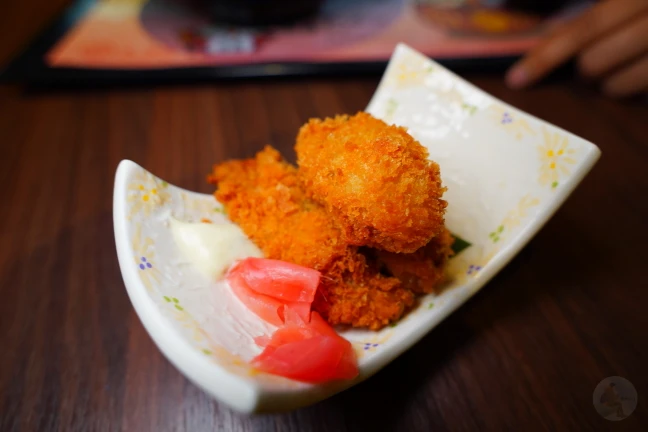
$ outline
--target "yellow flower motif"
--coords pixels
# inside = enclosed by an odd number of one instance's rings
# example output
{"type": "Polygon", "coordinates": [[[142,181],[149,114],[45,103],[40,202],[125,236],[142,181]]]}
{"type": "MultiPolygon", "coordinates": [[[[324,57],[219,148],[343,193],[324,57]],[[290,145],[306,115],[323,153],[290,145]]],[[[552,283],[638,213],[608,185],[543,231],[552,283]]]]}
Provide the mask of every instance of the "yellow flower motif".
{"type": "Polygon", "coordinates": [[[516,208],[510,211],[504,219],[502,223],[506,228],[510,228],[517,227],[527,215],[530,208],[537,206],[541,201],[537,198],[526,195],[521,198],[516,208]]]}
{"type": "MultiPolygon", "coordinates": [[[[404,58],[390,70],[387,79],[388,85],[395,88],[420,87],[426,85],[426,79],[435,72],[435,66],[429,62],[427,58],[414,55],[409,55],[404,58]]],[[[471,115],[477,111],[477,106],[464,102],[464,96],[454,86],[448,90],[437,88],[432,89],[440,99],[449,103],[455,103],[471,115]]],[[[386,102],[385,113],[388,120],[392,117],[397,107],[395,99],[388,99],[386,102]]],[[[428,86],[437,87],[432,83],[428,83],[428,86]]]]}
{"type": "Polygon", "coordinates": [[[495,243],[501,240],[512,228],[517,227],[528,214],[528,210],[533,207],[538,205],[541,201],[537,198],[526,195],[520,199],[520,200],[515,208],[508,212],[502,222],[493,232],[489,233],[490,239],[495,243]]]}
{"type": "Polygon", "coordinates": [[[460,106],[462,110],[466,111],[469,115],[473,115],[479,108],[475,105],[470,104],[464,101],[464,95],[455,87],[453,87],[448,90],[444,91],[437,89],[435,91],[440,100],[447,102],[449,104],[455,104],[460,106]]]}
{"type": "Polygon", "coordinates": [[[181,193],[181,198],[183,205],[184,211],[197,215],[201,218],[212,220],[213,219],[217,219],[225,216],[225,211],[221,203],[214,198],[213,199],[209,199],[193,196],[184,192],[181,193]]]}
{"type": "Polygon", "coordinates": [[[560,178],[570,173],[569,166],[575,164],[576,160],[572,157],[576,151],[570,148],[567,136],[562,135],[558,132],[551,132],[543,128],[543,133],[544,145],[539,145],[538,150],[541,163],[539,181],[541,185],[550,185],[552,189],[558,187],[560,178]]]}
{"type": "Polygon", "coordinates": [[[154,209],[160,207],[170,199],[170,195],[167,190],[169,184],[156,178],[149,173],[142,170],[135,177],[132,182],[128,187],[128,193],[127,200],[131,205],[128,217],[129,221],[136,214],[141,213],[148,217],[154,209]]]}
{"type": "Polygon", "coordinates": [[[141,231],[141,226],[137,224],[132,240],[132,248],[134,252],[134,264],[138,269],[142,281],[147,290],[151,292],[155,286],[159,285],[161,274],[157,268],[155,262],[155,252],[153,240],[149,237],[143,237],[141,231]]]}
{"type": "Polygon", "coordinates": [[[521,115],[514,113],[499,105],[493,105],[489,110],[493,119],[503,128],[508,132],[514,135],[515,139],[519,140],[526,135],[535,135],[536,133],[531,127],[526,119],[521,115]]]}
{"type": "Polygon", "coordinates": [[[439,98],[447,102],[452,103],[463,104],[463,97],[461,93],[454,87],[446,91],[437,90],[437,94],[439,98]]]}
{"type": "Polygon", "coordinates": [[[423,84],[425,79],[430,73],[434,71],[434,67],[423,58],[419,58],[413,56],[403,60],[401,63],[397,64],[388,77],[388,81],[392,86],[399,87],[405,87],[421,85],[423,84]]]}
{"type": "Polygon", "coordinates": [[[457,106],[470,115],[474,114],[478,111],[479,107],[471,103],[466,102],[464,94],[460,91],[460,87],[454,83],[450,83],[450,85],[444,85],[431,83],[430,90],[435,94],[439,101],[443,102],[449,105],[453,105],[457,106]]]}

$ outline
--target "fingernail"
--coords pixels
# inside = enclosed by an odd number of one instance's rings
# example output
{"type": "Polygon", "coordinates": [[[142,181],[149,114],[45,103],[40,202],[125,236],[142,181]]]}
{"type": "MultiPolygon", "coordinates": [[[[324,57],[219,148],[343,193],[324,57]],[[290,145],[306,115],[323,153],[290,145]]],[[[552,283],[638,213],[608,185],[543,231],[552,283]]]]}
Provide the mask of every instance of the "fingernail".
{"type": "Polygon", "coordinates": [[[507,74],[506,81],[509,86],[513,88],[518,89],[524,86],[528,83],[528,74],[526,70],[523,66],[514,66],[507,74]]]}

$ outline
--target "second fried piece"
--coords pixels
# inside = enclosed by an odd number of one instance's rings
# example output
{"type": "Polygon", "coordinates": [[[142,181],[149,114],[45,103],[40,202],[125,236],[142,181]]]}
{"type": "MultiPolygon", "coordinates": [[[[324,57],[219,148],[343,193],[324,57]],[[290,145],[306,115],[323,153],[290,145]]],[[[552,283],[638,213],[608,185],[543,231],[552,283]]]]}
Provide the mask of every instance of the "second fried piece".
{"type": "Polygon", "coordinates": [[[405,310],[409,309],[414,304],[414,294],[409,290],[404,288],[398,279],[381,275],[375,262],[356,251],[346,259],[337,260],[333,267],[324,274],[314,300],[313,307],[332,324],[351,324],[355,327],[366,327],[372,330],[378,330],[401,317],[405,310]]]}
{"type": "Polygon", "coordinates": [[[217,165],[208,179],[210,183],[218,185],[215,196],[224,205],[231,220],[239,225],[246,235],[260,247],[267,258],[283,260],[316,269],[323,274],[313,307],[331,324],[344,324],[377,330],[398,319],[413,303],[413,294],[394,277],[386,277],[353,246],[344,241],[342,234],[324,208],[306,197],[298,182],[296,168],[283,161],[279,153],[271,147],[267,147],[251,159],[230,161],[217,165]]]}
{"type": "Polygon", "coordinates": [[[442,232],[434,238],[424,247],[411,254],[403,254],[372,250],[368,254],[373,256],[387,273],[399,279],[405,287],[418,294],[435,292],[445,278],[445,265],[449,257],[453,255],[452,246],[454,240],[450,232],[444,228],[442,232]]]}
{"type": "Polygon", "coordinates": [[[428,159],[428,151],[402,128],[388,125],[363,111],[351,117],[341,116],[324,120],[312,119],[300,129],[295,147],[299,168],[299,178],[309,196],[325,206],[342,230],[345,240],[354,245],[372,247],[393,252],[411,253],[424,246],[442,230],[447,202],[441,199],[444,189],[441,182],[439,165],[428,159]]]}

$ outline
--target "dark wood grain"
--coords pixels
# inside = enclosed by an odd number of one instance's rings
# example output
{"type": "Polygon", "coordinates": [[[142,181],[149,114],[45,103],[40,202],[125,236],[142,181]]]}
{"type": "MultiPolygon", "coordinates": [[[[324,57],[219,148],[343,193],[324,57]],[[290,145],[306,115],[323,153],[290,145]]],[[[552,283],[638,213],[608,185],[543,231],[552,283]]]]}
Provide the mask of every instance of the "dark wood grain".
{"type": "Polygon", "coordinates": [[[325,80],[273,81],[113,90],[28,91],[13,86],[0,88],[0,431],[198,431],[229,430],[233,431],[486,430],[648,430],[648,286],[646,275],[648,232],[648,106],[639,102],[614,102],[572,81],[551,82],[524,93],[505,89],[500,76],[473,75],[468,79],[496,96],[598,144],[604,156],[568,202],[512,263],[473,299],[401,357],[365,383],[314,406],[285,414],[250,417],[237,414],[211,399],[186,380],[157,350],[133,311],[122,283],[115,253],[111,213],[113,177],[119,160],[132,158],[171,183],[197,191],[211,192],[204,178],[213,163],[229,158],[250,156],[264,144],[272,143],[290,158],[296,130],[307,118],[363,109],[376,86],[379,78],[325,80]],[[592,406],[592,392],[600,379],[619,374],[635,384],[640,403],[630,418],[613,424],[599,417],[592,406]]]}

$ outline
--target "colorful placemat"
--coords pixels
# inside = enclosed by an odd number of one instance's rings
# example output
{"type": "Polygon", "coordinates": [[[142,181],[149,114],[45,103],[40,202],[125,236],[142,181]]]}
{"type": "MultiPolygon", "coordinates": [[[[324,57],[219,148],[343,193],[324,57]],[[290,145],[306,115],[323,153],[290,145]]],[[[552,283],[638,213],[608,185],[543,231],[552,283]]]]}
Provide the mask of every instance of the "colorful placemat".
{"type": "Polygon", "coordinates": [[[4,75],[19,79],[51,81],[82,78],[104,80],[233,77],[381,71],[397,43],[402,42],[449,66],[487,66],[508,63],[539,42],[545,33],[561,21],[579,13],[590,2],[582,1],[573,2],[548,14],[513,8],[504,0],[324,0],[317,14],[290,25],[258,27],[234,26],[216,22],[193,0],[101,0],[79,2],[23,55],[10,66],[4,75]]]}

